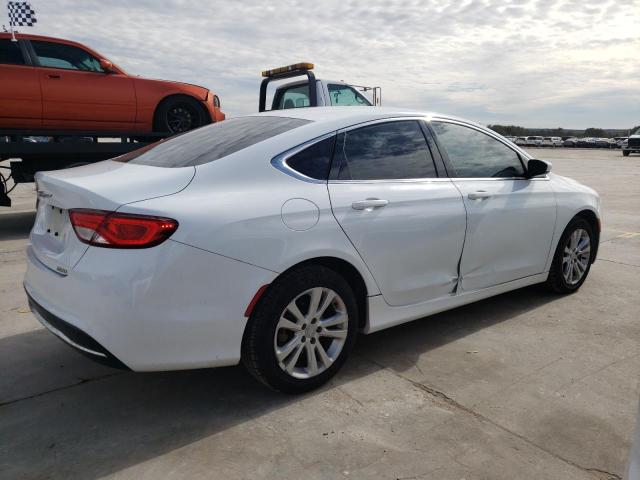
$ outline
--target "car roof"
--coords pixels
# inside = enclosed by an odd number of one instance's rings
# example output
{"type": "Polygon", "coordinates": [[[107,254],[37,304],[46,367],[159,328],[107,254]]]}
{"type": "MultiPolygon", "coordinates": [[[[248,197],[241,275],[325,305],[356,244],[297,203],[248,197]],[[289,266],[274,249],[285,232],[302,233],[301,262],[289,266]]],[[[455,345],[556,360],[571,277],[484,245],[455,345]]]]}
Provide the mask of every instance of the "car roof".
{"type": "Polygon", "coordinates": [[[273,116],[293,118],[308,120],[317,125],[322,124],[337,129],[365,122],[388,118],[409,117],[425,117],[460,121],[486,129],[485,127],[470,121],[456,117],[435,112],[387,107],[365,106],[349,106],[339,107],[333,106],[331,107],[314,107],[274,110],[252,114],[247,116],[273,116]]]}
{"type": "MultiPolygon", "coordinates": [[[[38,35],[20,33],[15,31],[15,37],[18,39],[41,40],[46,41],[60,42],[64,42],[77,43],[70,40],[63,39],[58,37],[54,37],[38,35]]],[[[5,32],[0,32],[0,38],[5,39],[11,38],[11,33],[5,32]]]]}

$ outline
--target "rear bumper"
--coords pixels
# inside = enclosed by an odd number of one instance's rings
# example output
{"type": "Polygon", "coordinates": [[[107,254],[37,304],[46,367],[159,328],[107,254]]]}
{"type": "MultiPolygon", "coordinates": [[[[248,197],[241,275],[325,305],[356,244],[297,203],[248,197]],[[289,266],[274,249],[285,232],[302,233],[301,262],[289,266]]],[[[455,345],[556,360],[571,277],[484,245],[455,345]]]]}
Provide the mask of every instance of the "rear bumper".
{"type": "Polygon", "coordinates": [[[122,250],[91,247],[65,277],[53,271],[38,260],[30,245],[27,250],[27,270],[24,285],[36,317],[55,334],[95,360],[114,360],[135,371],[159,371],[232,365],[238,363],[246,319],[243,313],[257,290],[276,278],[273,272],[169,240],[155,247],[141,250],[122,250]]]}
{"type": "Polygon", "coordinates": [[[110,367],[125,370],[130,370],[128,367],[114,356],[94,339],[80,329],[64,321],[45,309],[34,300],[27,291],[27,295],[30,309],[39,322],[52,333],[77,351],[97,362],[110,367]]]}

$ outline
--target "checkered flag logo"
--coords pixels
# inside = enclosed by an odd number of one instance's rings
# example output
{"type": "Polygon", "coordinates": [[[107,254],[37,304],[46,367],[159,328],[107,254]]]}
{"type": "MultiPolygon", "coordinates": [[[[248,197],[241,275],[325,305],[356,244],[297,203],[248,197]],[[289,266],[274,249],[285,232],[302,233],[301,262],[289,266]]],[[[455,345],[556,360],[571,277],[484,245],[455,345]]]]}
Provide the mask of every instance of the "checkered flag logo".
{"type": "Polygon", "coordinates": [[[14,27],[17,26],[33,26],[37,21],[34,10],[31,7],[30,2],[17,2],[9,1],[7,5],[10,26],[14,27]]]}

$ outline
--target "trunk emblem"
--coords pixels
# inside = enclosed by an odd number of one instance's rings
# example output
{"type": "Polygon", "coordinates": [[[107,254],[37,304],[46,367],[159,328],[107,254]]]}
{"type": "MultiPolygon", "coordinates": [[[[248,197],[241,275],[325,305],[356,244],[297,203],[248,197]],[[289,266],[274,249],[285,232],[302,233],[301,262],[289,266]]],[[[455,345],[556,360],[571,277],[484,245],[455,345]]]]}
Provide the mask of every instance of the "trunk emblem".
{"type": "Polygon", "coordinates": [[[37,196],[40,198],[49,198],[53,196],[52,194],[41,190],[38,190],[37,192],[37,196]]]}

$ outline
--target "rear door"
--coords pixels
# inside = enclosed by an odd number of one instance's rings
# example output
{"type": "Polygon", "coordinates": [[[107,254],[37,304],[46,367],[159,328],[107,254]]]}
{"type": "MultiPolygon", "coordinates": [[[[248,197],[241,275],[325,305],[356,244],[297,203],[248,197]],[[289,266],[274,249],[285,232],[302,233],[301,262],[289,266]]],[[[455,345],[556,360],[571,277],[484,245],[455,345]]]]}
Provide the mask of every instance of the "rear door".
{"type": "Polygon", "coordinates": [[[42,107],[42,99],[38,75],[35,68],[29,65],[24,51],[21,45],[22,41],[16,42],[2,38],[0,42],[0,127],[9,128],[37,128],[41,127],[42,107]]]}
{"type": "Polygon", "coordinates": [[[136,110],[136,98],[132,79],[122,74],[104,72],[100,66],[99,59],[87,51],[76,46],[60,43],[32,40],[30,43],[38,65],[37,70],[42,91],[43,107],[43,127],[82,129],[90,130],[95,128],[121,130],[131,129],[135,128],[136,110]]]}
{"type": "Polygon", "coordinates": [[[556,221],[556,200],[548,177],[525,179],[525,168],[519,153],[505,143],[473,126],[458,122],[433,120],[431,124],[436,136],[442,154],[448,161],[449,171],[455,174],[454,183],[462,195],[467,213],[467,232],[460,267],[462,291],[478,290],[543,272],[549,254],[556,221]]]}
{"type": "Polygon", "coordinates": [[[455,294],[458,263],[461,255],[465,230],[465,212],[461,195],[448,178],[439,177],[421,122],[415,119],[383,120],[339,132],[328,186],[333,212],[340,225],[367,265],[376,281],[386,302],[394,306],[409,305],[455,294]]]}

